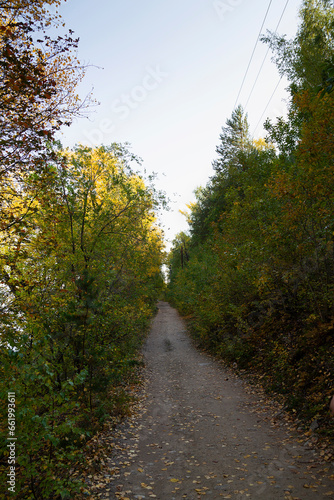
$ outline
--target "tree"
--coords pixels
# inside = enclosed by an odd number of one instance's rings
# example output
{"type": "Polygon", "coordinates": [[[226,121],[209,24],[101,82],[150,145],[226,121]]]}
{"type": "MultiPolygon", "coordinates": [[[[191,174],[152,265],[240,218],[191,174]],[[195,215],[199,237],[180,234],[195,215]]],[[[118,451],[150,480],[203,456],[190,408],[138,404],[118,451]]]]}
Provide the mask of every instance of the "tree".
{"type": "Polygon", "coordinates": [[[223,132],[220,136],[220,142],[216,149],[219,157],[213,163],[213,167],[215,172],[205,188],[198,188],[195,193],[197,200],[195,205],[191,208],[190,227],[193,243],[200,242],[204,242],[212,233],[213,229],[213,225],[218,223],[224,212],[229,210],[229,192],[236,191],[242,196],[241,186],[243,173],[247,168],[247,159],[253,148],[252,142],[249,136],[249,127],[247,119],[243,112],[241,105],[232,112],[231,118],[227,119],[226,126],[222,128],[223,132]]]}
{"type": "MultiPolygon", "coordinates": [[[[333,164],[334,109],[333,104],[333,44],[334,8],[328,0],[304,0],[301,12],[301,22],[296,38],[291,41],[272,33],[265,39],[273,49],[280,73],[290,78],[290,101],[287,119],[280,118],[274,123],[266,122],[268,137],[244,147],[240,113],[226,123],[217,151],[221,156],[215,163],[215,173],[204,190],[198,190],[198,199],[189,217],[191,233],[189,263],[184,269],[178,268],[169,285],[170,295],[181,311],[191,316],[191,325],[197,339],[226,360],[262,374],[267,387],[284,395],[287,407],[309,422],[316,418],[324,427],[331,428],[328,418],[328,402],[332,392],[331,382],[334,371],[333,359],[327,355],[333,350],[334,279],[333,164]]],[[[178,249],[173,246],[170,259],[175,260],[178,249]]]]}
{"type": "Polygon", "coordinates": [[[333,20],[334,8],[329,0],[304,0],[300,13],[301,22],[296,37],[290,40],[275,33],[269,33],[261,39],[269,45],[274,54],[273,58],[281,75],[287,77],[290,82],[289,86],[290,96],[289,113],[287,121],[280,117],[274,126],[268,119],[264,125],[268,133],[268,140],[276,144],[281,156],[281,164],[292,165],[296,160],[296,151],[301,133],[302,125],[309,117],[308,113],[297,106],[296,96],[300,93],[306,91],[309,97],[314,97],[320,92],[330,92],[333,87],[333,69],[334,65],[333,56],[334,45],[333,26],[333,20]]]}
{"type": "MultiPolygon", "coordinates": [[[[54,141],[56,131],[80,114],[85,104],[76,97],[75,88],[84,72],[75,55],[78,40],[72,37],[73,33],[55,38],[48,36],[47,27],[59,25],[59,18],[50,14],[47,7],[59,4],[58,0],[10,0],[0,2],[0,300],[0,395],[6,401],[8,390],[16,393],[16,430],[21,440],[16,465],[16,489],[23,498],[73,498],[80,491],[80,484],[73,475],[80,460],[82,446],[108,416],[123,411],[127,400],[123,386],[133,366],[163,283],[160,268],[162,260],[162,235],[155,222],[162,199],[131,167],[136,158],[122,144],[92,149],[80,146],[73,151],[64,151],[54,141]]],[[[7,491],[7,417],[4,406],[0,411],[1,454],[0,465],[0,497],[7,491]]]]}
{"type": "Polygon", "coordinates": [[[0,180],[1,184],[0,199],[0,208],[1,230],[9,229],[22,222],[31,207],[41,185],[44,181],[45,167],[49,159],[53,159],[53,152],[49,145],[54,138],[54,134],[62,125],[69,125],[74,116],[78,115],[83,105],[75,93],[75,87],[82,77],[84,70],[75,57],[78,40],[72,38],[72,31],[67,35],[53,39],[45,34],[48,25],[58,22],[56,16],[51,16],[43,6],[49,4],[58,5],[58,1],[49,0],[48,2],[37,1],[29,2],[10,1],[0,4],[0,116],[0,180]]]}
{"type": "Polygon", "coordinates": [[[248,151],[251,143],[249,136],[249,127],[247,118],[244,114],[242,107],[239,105],[232,113],[231,118],[227,119],[225,127],[222,127],[222,132],[220,136],[220,144],[217,146],[216,151],[219,156],[218,159],[213,162],[213,168],[218,173],[228,174],[228,171],[233,167],[241,170],[243,167],[242,155],[248,151]]]}
{"type": "Polygon", "coordinates": [[[333,16],[334,8],[330,0],[304,0],[300,12],[300,16],[301,22],[296,37],[292,40],[287,40],[286,38],[270,32],[262,40],[269,44],[274,53],[274,59],[281,75],[287,76],[290,81],[290,87],[293,94],[298,90],[311,90],[317,93],[326,84],[326,80],[330,77],[330,68],[333,68],[333,55],[334,43],[333,16]]]}
{"type": "MultiPolygon", "coordinates": [[[[108,415],[121,410],[117,398],[131,367],[135,366],[137,354],[163,284],[161,270],[163,245],[161,232],[155,223],[155,214],[160,204],[159,195],[131,168],[130,159],[136,159],[121,144],[93,149],[79,145],[74,151],[58,151],[57,161],[49,164],[49,181],[35,203],[35,209],[25,216],[28,230],[15,244],[2,246],[1,251],[7,282],[1,289],[4,307],[0,312],[1,374],[0,392],[4,398],[8,388],[15,387],[18,408],[16,425],[24,451],[18,459],[17,488],[28,498],[50,497],[58,493],[71,498],[79,488],[68,470],[78,461],[79,450],[91,433],[95,432],[108,415]]],[[[7,429],[0,427],[4,436],[7,429]]]]}

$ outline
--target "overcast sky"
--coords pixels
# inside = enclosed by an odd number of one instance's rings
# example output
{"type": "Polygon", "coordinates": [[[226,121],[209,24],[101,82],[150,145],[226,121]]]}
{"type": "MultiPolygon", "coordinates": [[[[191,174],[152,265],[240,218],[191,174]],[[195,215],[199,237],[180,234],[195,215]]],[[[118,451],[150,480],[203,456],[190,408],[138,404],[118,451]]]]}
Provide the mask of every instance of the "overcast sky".
{"type": "MultiPolygon", "coordinates": [[[[59,9],[67,26],[80,38],[78,55],[81,62],[91,65],[79,90],[82,97],[93,88],[94,97],[100,104],[90,118],[77,120],[70,128],[65,129],[61,139],[64,145],[71,147],[80,142],[91,146],[116,142],[130,142],[134,153],[143,159],[143,167],[149,172],[158,172],[157,188],[165,190],[171,201],[171,212],[161,215],[168,246],[176,233],[187,228],[185,218],[179,213],[194,197],[194,188],[206,184],[213,171],[210,163],[216,158],[215,148],[219,142],[221,128],[232,113],[260,29],[269,5],[270,9],[262,32],[268,30],[274,31],[287,0],[174,0],[68,0],[59,9]]],[[[262,125],[266,118],[280,116],[286,111],[284,102],[286,82],[282,80],[257,129],[255,129],[279,80],[279,76],[269,53],[246,109],[254,139],[264,135],[262,125]]],[[[267,49],[259,41],[238,102],[245,106],[267,49]]],[[[277,32],[293,37],[297,29],[300,0],[290,0],[277,32]]]]}

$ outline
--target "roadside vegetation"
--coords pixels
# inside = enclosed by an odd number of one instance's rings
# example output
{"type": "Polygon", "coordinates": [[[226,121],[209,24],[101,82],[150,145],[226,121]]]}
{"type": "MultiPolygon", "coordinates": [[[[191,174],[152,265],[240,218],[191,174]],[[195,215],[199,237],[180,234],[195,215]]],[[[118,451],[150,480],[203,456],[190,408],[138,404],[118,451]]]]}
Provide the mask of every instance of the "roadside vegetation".
{"type": "Polygon", "coordinates": [[[91,148],[79,145],[72,150],[65,150],[54,140],[59,128],[70,124],[74,117],[84,114],[91,100],[80,101],[74,89],[85,73],[75,56],[77,42],[72,33],[52,39],[48,35],[48,26],[59,25],[60,20],[48,10],[49,6],[57,7],[58,1],[0,1],[1,82],[0,87],[1,130],[0,177],[0,394],[2,402],[0,412],[0,498],[45,499],[73,498],[83,489],[77,474],[84,462],[85,444],[100,430],[107,419],[127,412],[128,398],[127,385],[134,377],[139,362],[138,353],[163,284],[160,268],[163,254],[163,236],[156,223],[156,213],[164,203],[163,195],[156,192],[150,178],[144,180],[138,172],[140,162],[125,145],[115,144],[91,148]],[[15,455],[12,451],[14,485],[10,491],[8,436],[15,437],[15,455]],[[10,426],[8,420],[8,392],[14,400],[10,426]]]}
{"type": "MultiPolygon", "coordinates": [[[[157,212],[166,205],[164,195],[156,191],[151,178],[144,179],[140,173],[140,161],[125,144],[112,144],[91,148],[81,144],[66,150],[56,140],[57,132],[84,114],[91,103],[91,96],[81,101],[75,91],[86,70],[76,58],[78,42],[72,31],[52,38],[56,26],[64,29],[56,11],[59,0],[0,0],[0,399],[0,498],[8,498],[8,436],[15,437],[15,487],[10,494],[12,499],[70,499],[78,497],[88,485],[79,481],[80,471],[95,461],[94,440],[107,421],[128,412],[130,385],[141,362],[138,354],[164,284],[161,269],[164,259],[163,235],[157,223],[157,212]],[[9,404],[15,424],[8,423],[9,404]]],[[[238,106],[222,130],[213,175],[206,186],[197,190],[197,202],[188,208],[189,232],[177,235],[168,258],[169,274],[168,299],[190,318],[194,335],[200,344],[240,368],[259,374],[269,389],[284,395],[287,407],[323,434],[334,436],[327,406],[334,391],[334,66],[334,7],[327,0],[304,0],[300,15],[300,28],[293,41],[268,33],[263,41],[271,47],[281,74],[290,78],[290,97],[288,118],[266,123],[266,139],[252,140],[244,110],[238,106]]]]}
{"type": "Polygon", "coordinates": [[[290,79],[288,117],[265,122],[266,138],[255,140],[250,136],[247,118],[240,106],[235,109],[223,128],[213,164],[214,173],[205,187],[196,191],[197,202],[188,206],[189,231],[176,237],[167,261],[170,269],[168,299],[190,319],[194,336],[202,346],[240,368],[259,375],[268,390],[284,395],[287,408],[308,425],[329,436],[334,437],[333,421],[330,417],[328,407],[334,391],[334,164],[334,9],[331,2],[323,0],[304,0],[300,12],[300,26],[295,38],[290,40],[270,32],[262,40],[271,47],[280,73],[290,79]]]}

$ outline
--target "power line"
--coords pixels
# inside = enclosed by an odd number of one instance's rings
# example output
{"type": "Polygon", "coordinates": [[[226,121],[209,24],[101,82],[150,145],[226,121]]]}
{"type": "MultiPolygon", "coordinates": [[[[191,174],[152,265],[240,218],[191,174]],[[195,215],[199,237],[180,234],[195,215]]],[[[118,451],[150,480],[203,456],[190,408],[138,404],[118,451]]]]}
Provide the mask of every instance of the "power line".
{"type": "MultiPolygon", "coordinates": [[[[255,80],[255,81],[249,95],[244,108],[246,110],[248,104],[253,92],[261,72],[269,52],[270,48],[271,47],[268,47],[260,68],[255,80]]],[[[289,0],[287,0],[275,30],[276,33],[278,29],[283,17],[287,7],[289,0]]]]}
{"type": "Polygon", "coordinates": [[[281,76],[270,98],[259,120],[253,132],[253,137],[255,133],[269,105],[280,84],[283,77],[281,76]]]}
{"type": "Polygon", "coordinates": [[[272,0],[270,0],[266,13],[259,32],[254,48],[244,76],[234,107],[234,109],[235,109],[241,93],[245,80],[247,75],[257,46],[262,30],[263,27],[267,18],[268,13],[271,5],[272,4],[272,0]]]}
{"type": "Polygon", "coordinates": [[[254,83],[248,98],[245,105],[244,110],[246,110],[247,106],[252,95],[254,89],[258,80],[259,76],[261,72],[266,59],[270,49],[270,47],[268,47],[267,51],[263,60],[260,68],[254,83]]]}

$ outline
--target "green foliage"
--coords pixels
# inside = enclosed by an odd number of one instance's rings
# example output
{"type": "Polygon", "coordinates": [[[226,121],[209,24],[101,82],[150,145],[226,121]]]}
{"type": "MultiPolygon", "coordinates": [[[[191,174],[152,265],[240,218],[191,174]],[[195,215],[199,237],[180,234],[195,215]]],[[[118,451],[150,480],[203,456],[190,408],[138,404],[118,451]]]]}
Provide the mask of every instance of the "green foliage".
{"type": "Polygon", "coordinates": [[[127,411],[123,387],[136,365],[138,352],[163,284],[160,268],[162,261],[162,235],[156,224],[156,212],[165,202],[163,196],[155,191],[149,178],[147,184],[131,167],[139,162],[126,145],[114,144],[93,149],[78,145],[73,151],[64,151],[54,142],[55,133],[85,109],[89,100],[81,102],[74,91],[83,74],[83,68],[74,56],[79,41],[72,37],[73,31],[54,39],[45,32],[49,26],[60,26],[60,17],[48,8],[60,5],[60,0],[9,0],[0,2],[0,107],[1,113],[0,138],[0,395],[2,402],[0,413],[0,498],[48,499],[73,498],[81,487],[76,475],[80,467],[85,443],[109,416],[127,411]],[[15,393],[16,474],[15,494],[7,490],[8,454],[8,419],[6,402],[10,391],[15,393]]]}
{"type": "Polygon", "coordinates": [[[301,12],[301,24],[295,40],[288,42],[274,35],[267,39],[276,52],[279,69],[291,78],[291,101],[287,119],[280,118],[274,125],[267,121],[267,140],[251,141],[247,135],[248,126],[240,108],[234,111],[223,130],[217,150],[219,157],[214,164],[216,172],[206,187],[197,191],[197,203],[191,206],[190,221],[189,260],[183,267],[177,266],[179,248],[176,242],[169,256],[170,267],[169,297],[190,320],[196,339],[203,345],[230,362],[265,376],[263,380],[270,389],[284,394],[289,408],[294,410],[306,420],[319,419],[321,430],[330,428],[328,405],[332,391],[333,366],[334,272],[333,165],[334,95],[330,88],[333,36],[334,11],[329,2],[305,0],[301,12]]]}
{"type": "Polygon", "coordinates": [[[301,23],[295,39],[289,40],[274,33],[269,33],[263,39],[271,48],[274,52],[274,59],[281,74],[287,76],[291,83],[291,89],[319,91],[319,86],[323,86],[328,76],[327,68],[333,64],[333,18],[334,8],[330,1],[326,0],[304,0],[300,12],[301,23]]]}
{"type": "Polygon", "coordinates": [[[249,150],[251,146],[251,142],[249,136],[249,126],[246,117],[241,106],[238,106],[232,113],[231,118],[226,121],[226,126],[222,128],[222,132],[220,136],[220,143],[216,150],[219,158],[213,162],[213,166],[216,172],[222,172],[226,174],[231,168],[241,170],[244,168],[243,163],[243,154],[249,150]]]}
{"type": "MultiPolygon", "coordinates": [[[[57,151],[58,160],[48,166],[48,182],[41,190],[32,210],[27,214],[19,236],[16,230],[10,239],[7,231],[3,236],[0,256],[3,280],[1,291],[4,306],[1,312],[1,397],[6,402],[8,390],[16,393],[16,432],[18,437],[17,486],[18,498],[71,498],[81,487],[73,475],[80,465],[83,445],[110,415],[121,413],[126,402],[120,389],[133,369],[163,282],[160,270],[162,259],[162,236],[155,223],[155,212],[160,203],[158,194],[133,171],[130,162],[136,159],[122,146],[114,144],[95,149],[79,146],[73,151],[57,151]]],[[[6,487],[6,406],[2,407],[1,483],[6,487]]]]}

